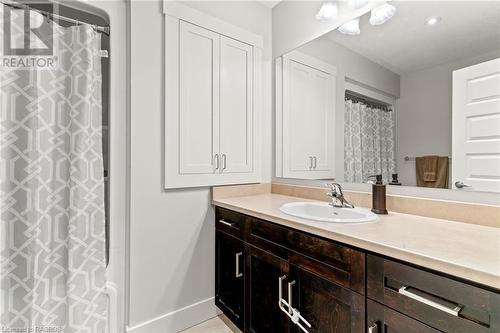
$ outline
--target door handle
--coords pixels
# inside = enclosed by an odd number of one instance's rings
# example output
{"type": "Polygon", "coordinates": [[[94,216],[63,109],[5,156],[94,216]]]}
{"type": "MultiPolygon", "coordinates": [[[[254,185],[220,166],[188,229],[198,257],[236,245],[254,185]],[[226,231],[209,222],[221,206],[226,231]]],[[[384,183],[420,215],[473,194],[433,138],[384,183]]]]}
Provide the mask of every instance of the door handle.
{"type": "Polygon", "coordinates": [[[219,168],[219,155],[217,154],[216,153],[214,157],[215,161],[215,170],[218,170],[219,168]]]}
{"type": "Polygon", "coordinates": [[[309,169],[312,169],[313,167],[313,157],[311,156],[309,156],[309,169]]]}
{"type": "Polygon", "coordinates": [[[422,296],[415,294],[408,290],[409,286],[403,286],[399,288],[398,292],[403,295],[408,297],[421,303],[425,304],[441,311],[445,312],[454,316],[459,317],[459,314],[462,309],[462,306],[458,305],[456,307],[452,308],[447,307],[432,300],[426,298],[422,296]]]}
{"type": "Polygon", "coordinates": [[[235,277],[238,278],[242,277],[244,275],[240,272],[239,265],[239,259],[242,255],[243,253],[241,252],[239,252],[235,254],[235,266],[236,264],[235,273],[235,277]]]}
{"type": "Polygon", "coordinates": [[[459,189],[471,187],[473,186],[466,184],[461,181],[456,181],[455,183],[455,187],[459,189]]]}
{"type": "Polygon", "coordinates": [[[317,165],[317,157],[315,156],[313,157],[314,163],[314,164],[313,168],[316,169],[317,165]]]}

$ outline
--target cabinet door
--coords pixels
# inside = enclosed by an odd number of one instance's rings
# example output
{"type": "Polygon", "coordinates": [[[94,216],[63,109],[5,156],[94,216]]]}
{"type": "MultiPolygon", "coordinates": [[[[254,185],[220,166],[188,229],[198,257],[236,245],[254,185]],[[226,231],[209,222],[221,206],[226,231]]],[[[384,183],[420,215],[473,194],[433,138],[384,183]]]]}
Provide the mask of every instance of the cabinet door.
{"type": "Polygon", "coordinates": [[[249,45],[221,35],[220,54],[220,135],[221,173],[241,173],[252,172],[253,166],[253,47],[249,45]]]}
{"type": "Polygon", "coordinates": [[[282,333],[289,332],[289,320],[286,314],[281,311],[278,304],[279,292],[279,278],[288,274],[288,265],[286,261],[269,253],[249,245],[246,245],[246,267],[245,274],[246,280],[245,303],[245,332],[258,333],[282,333]]]}
{"type": "Polygon", "coordinates": [[[284,59],[283,91],[283,177],[317,178],[333,178],[333,123],[335,107],[335,80],[334,76],[292,59],[284,59]]]}
{"type": "Polygon", "coordinates": [[[227,317],[241,329],[243,329],[243,308],[244,286],[244,246],[242,241],[221,232],[217,230],[216,235],[216,290],[215,303],[224,313],[227,317]]]}
{"type": "Polygon", "coordinates": [[[367,330],[371,333],[439,333],[439,331],[389,308],[382,305],[371,300],[367,300],[367,330]]]}
{"type": "Polygon", "coordinates": [[[215,157],[219,145],[218,141],[219,123],[218,115],[219,105],[219,96],[218,92],[219,80],[219,53],[220,35],[209,30],[185,22],[180,20],[179,43],[179,147],[179,174],[199,174],[214,173],[216,165],[215,157]]]}
{"type": "MultiPolygon", "coordinates": [[[[291,264],[290,271],[291,281],[296,281],[292,288],[292,307],[298,310],[302,316],[310,323],[312,327],[307,329],[309,333],[343,333],[364,332],[365,324],[365,300],[364,296],[323,279],[312,273],[308,272],[291,264]]],[[[292,332],[300,333],[300,329],[296,326],[292,332]]]]}

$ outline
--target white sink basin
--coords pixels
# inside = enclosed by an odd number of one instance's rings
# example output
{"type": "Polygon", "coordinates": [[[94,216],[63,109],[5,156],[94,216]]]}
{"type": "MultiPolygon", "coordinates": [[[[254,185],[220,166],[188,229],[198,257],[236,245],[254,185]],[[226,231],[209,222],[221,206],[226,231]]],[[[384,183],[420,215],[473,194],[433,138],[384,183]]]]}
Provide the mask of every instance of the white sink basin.
{"type": "Polygon", "coordinates": [[[287,203],[281,206],[280,210],[286,214],[306,219],[325,222],[348,223],[368,222],[375,221],[378,219],[377,215],[367,209],[358,207],[352,208],[339,208],[331,206],[329,203],[317,202],[293,202],[291,203],[287,203]]]}

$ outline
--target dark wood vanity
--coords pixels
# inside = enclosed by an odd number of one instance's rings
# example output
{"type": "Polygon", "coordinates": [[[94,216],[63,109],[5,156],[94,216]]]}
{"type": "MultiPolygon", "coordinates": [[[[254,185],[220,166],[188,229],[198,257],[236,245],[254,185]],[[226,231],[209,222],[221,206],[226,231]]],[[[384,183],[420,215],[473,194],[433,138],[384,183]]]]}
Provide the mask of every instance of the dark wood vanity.
{"type": "Polygon", "coordinates": [[[216,304],[230,320],[244,332],[260,333],[303,332],[299,324],[308,332],[325,333],[341,332],[400,333],[451,332],[462,333],[500,333],[500,291],[469,284],[463,281],[345,245],[317,236],[222,208],[216,207],[216,304]]]}

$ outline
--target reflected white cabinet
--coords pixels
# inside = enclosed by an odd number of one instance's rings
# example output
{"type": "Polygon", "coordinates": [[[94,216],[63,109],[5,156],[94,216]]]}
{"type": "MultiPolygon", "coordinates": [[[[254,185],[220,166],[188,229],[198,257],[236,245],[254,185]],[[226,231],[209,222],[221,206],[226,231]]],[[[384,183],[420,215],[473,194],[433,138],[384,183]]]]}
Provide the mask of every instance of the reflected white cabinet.
{"type": "Polygon", "coordinates": [[[181,5],[175,5],[174,15],[166,15],[166,69],[165,152],[165,188],[172,188],[204,186],[256,182],[260,181],[260,164],[258,154],[259,137],[256,124],[259,119],[257,105],[260,99],[260,94],[256,88],[260,79],[261,49],[249,43],[225,36],[233,33],[230,26],[209,17],[199,17],[181,5]],[[179,18],[185,16],[195,21],[196,25],[179,18]],[[199,22],[206,23],[208,28],[200,26],[199,22]]]}
{"type": "Polygon", "coordinates": [[[277,177],[316,179],[328,179],[334,177],[334,128],[336,84],[336,71],[334,67],[309,56],[296,52],[291,52],[279,59],[277,63],[277,99],[281,98],[277,103],[277,135],[277,177]]]}

